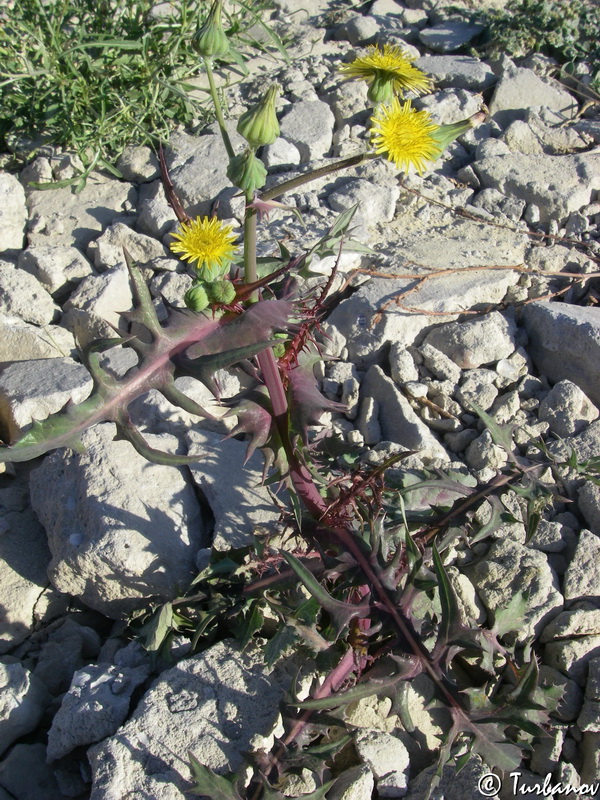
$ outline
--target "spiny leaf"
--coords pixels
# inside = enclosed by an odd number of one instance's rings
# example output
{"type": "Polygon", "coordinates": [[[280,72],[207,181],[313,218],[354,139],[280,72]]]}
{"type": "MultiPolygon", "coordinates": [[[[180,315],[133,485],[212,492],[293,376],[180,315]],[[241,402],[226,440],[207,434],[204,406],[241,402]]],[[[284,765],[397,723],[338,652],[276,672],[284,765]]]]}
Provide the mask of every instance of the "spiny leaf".
{"type": "Polygon", "coordinates": [[[493,631],[499,638],[510,632],[520,630],[523,626],[525,617],[529,607],[528,599],[525,593],[519,593],[512,596],[507,606],[494,612],[494,622],[493,631]]]}
{"type": "Polygon", "coordinates": [[[321,605],[330,615],[335,625],[336,639],[348,625],[354,617],[365,618],[372,612],[369,604],[355,604],[339,601],[332,597],[307,568],[303,565],[301,561],[290,553],[282,552],[281,554],[311,594],[318,600],[321,605]]]}
{"type": "Polygon", "coordinates": [[[481,724],[473,725],[473,733],[472,750],[480,755],[483,761],[490,766],[509,772],[519,767],[522,761],[523,756],[521,748],[508,741],[501,727],[493,723],[488,725],[481,724]]]}
{"type": "Polygon", "coordinates": [[[514,431],[517,426],[513,425],[500,425],[476,403],[469,400],[469,404],[484,423],[491,435],[493,441],[504,450],[510,461],[514,463],[518,460],[514,452],[514,446],[512,436],[514,431]]]}
{"type": "Polygon", "coordinates": [[[461,617],[458,602],[454,591],[434,540],[432,547],[433,564],[438,580],[438,586],[441,608],[441,618],[438,630],[438,635],[436,643],[436,650],[440,650],[449,644],[453,640],[455,631],[461,623],[461,617]]]}
{"type": "Polygon", "coordinates": [[[239,776],[235,775],[227,777],[222,776],[215,773],[210,769],[201,764],[191,751],[188,751],[188,755],[195,785],[192,789],[186,790],[191,794],[199,795],[211,798],[211,800],[243,800],[234,785],[239,780],[239,776]]]}

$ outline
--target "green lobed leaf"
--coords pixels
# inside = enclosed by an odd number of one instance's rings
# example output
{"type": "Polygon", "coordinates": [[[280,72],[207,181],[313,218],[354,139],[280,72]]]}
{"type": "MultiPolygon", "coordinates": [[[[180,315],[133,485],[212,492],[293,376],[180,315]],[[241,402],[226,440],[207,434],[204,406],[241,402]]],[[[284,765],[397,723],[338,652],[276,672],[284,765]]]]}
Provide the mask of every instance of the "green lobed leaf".
{"type": "Polygon", "coordinates": [[[347,603],[333,598],[301,561],[293,555],[282,551],[281,554],[310,593],[318,600],[321,605],[330,615],[335,625],[336,639],[355,617],[364,618],[371,614],[371,605],[347,603]]]}
{"type": "Polygon", "coordinates": [[[191,751],[188,751],[188,755],[195,785],[192,789],[186,791],[191,794],[203,796],[215,800],[243,800],[235,786],[239,778],[238,774],[226,777],[217,774],[210,769],[201,764],[191,751]]]}

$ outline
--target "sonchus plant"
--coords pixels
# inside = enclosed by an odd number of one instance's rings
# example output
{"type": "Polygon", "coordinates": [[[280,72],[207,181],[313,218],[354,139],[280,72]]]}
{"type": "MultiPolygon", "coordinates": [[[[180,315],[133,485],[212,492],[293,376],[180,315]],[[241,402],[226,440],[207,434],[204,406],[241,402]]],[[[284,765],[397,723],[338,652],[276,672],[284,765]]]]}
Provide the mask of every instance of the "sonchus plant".
{"type": "MultiPolygon", "coordinates": [[[[205,63],[217,115],[229,160],[228,175],[246,199],[243,241],[238,245],[232,228],[215,218],[190,219],[176,196],[161,153],[165,190],[180,223],[170,248],[194,271],[194,284],[184,297],[186,309],[169,308],[167,321],[160,323],[141,273],[126,254],[135,303],[115,337],[93,342],[82,355],[94,381],[90,398],[34,424],[17,441],[0,449],[0,461],[23,461],[62,447],[80,449],[83,430],[108,419],[145,458],[172,465],[202,458],[161,453],[149,446],[132,422],[127,408],[135,398],[155,388],[173,403],[200,417],[211,414],[176,388],[177,376],[194,376],[215,393],[214,372],[243,364],[256,384],[226,403],[239,422],[233,432],[248,434],[248,454],[263,450],[269,482],[287,486],[293,514],[285,517],[294,529],[292,552],[275,548],[257,535],[255,548],[224,555],[216,554],[187,593],[148,616],[141,631],[155,650],[175,630],[191,632],[194,647],[234,632],[245,645],[257,634],[266,637],[265,660],[272,664],[293,646],[313,655],[317,674],[309,700],[290,699],[285,718],[286,732],[270,754],[256,753],[254,777],[243,790],[241,777],[217,778],[191,756],[195,793],[213,797],[283,798],[286,772],[308,767],[318,788],[309,797],[325,797],[329,777],[348,763],[350,737],[340,735],[346,707],[372,694],[386,694],[410,731],[404,686],[417,675],[425,675],[436,699],[448,709],[447,733],[440,754],[440,766],[453,759],[458,767],[475,751],[490,765],[507,771],[519,765],[523,748],[542,732],[547,699],[538,687],[536,657],[499,639],[516,627],[525,600],[517,598],[507,615],[497,614],[492,630],[482,630],[463,616],[443,559],[450,540],[445,523],[410,524],[404,504],[416,487],[386,486],[384,472],[405,454],[369,472],[359,467],[349,475],[340,473],[335,458],[327,456],[326,440],[310,442],[308,429],[325,412],[343,409],[320,393],[313,369],[321,357],[315,338],[336,270],[319,290],[301,291],[312,257],[338,253],[347,237],[354,209],[345,212],[310,250],[293,257],[281,243],[279,265],[260,278],[257,262],[257,222],[279,207],[275,198],[315,179],[382,156],[402,170],[424,171],[454,138],[480,122],[483,114],[450,126],[441,126],[398,94],[429,91],[431,83],[398,48],[374,49],[342,70],[347,77],[367,80],[375,107],[371,122],[372,149],[264,190],[267,173],[258,150],[277,139],[276,85],[238,120],[238,130],[248,144],[242,153],[235,153],[228,136],[212,74],[212,60],[224,56],[229,45],[221,23],[221,1],[216,0],[194,42],[205,63]],[[119,380],[102,368],[102,353],[113,346],[134,349],[139,362],[119,380]],[[243,280],[230,268],[241,252],[243,280]]],[[[458,496],[463,507],[487,496],[450,477],[429,483],[429,506],[451,505],[458,496]]]]}

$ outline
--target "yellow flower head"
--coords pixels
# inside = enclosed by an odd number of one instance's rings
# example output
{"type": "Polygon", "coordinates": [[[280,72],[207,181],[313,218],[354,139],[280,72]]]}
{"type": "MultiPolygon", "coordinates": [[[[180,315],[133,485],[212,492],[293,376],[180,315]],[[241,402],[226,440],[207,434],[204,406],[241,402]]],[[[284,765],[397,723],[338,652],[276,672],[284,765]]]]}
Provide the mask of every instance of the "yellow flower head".
{"type": "Polygon", "coordinates": [[[414,59],[404,52],[398,46],[385,44],[382,51],[377,45],[369,46],[367,55],[359,58],[347,65],[341,66],[341,72],[346,74],[348,79],[359,78],[369,82],[369,99],[376,103],[391,101],[395,93],[402,97],[405,91],[411,91],[418,95],[425,94],[431,90],[432,82],[427,76],[412,64],[414,59]]]}
{"type": "Polygon", "coordinates": [[[181,223],[181,231],[172,235],[176,241],[169,246],[172,251],[179,254],[181,258],[190,262],[204,280],[211,281],[223,275],[229,266],[235,252],[234,242],[236,238],[231,225],[224,225],[215,217],[198,217],[188,223],[181,223]]]}
{"type": "Polygon", "coordinates": [[[387,159],[395,164],[398,169],[407,172],[412,164],[420,174],[424,170],[427,161],[435,161],[444,149],[436,137],[441,127],[436,125],[427,111],[418,111],[412,108],[410,101],[406,101],[402,106],[396,97],[391,104],[380,106],[372,118],[371,140],[377,154],[384,154],[387,159]]]}

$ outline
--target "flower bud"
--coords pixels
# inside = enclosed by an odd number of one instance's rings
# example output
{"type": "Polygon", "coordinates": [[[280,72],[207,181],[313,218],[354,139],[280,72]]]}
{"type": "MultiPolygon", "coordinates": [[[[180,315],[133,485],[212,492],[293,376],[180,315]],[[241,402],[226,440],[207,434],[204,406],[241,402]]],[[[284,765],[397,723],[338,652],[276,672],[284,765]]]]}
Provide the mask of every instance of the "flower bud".
{"type": "Polygon", "coordinates": [[[280,132],[279,124],[276,116],[275,105],[279,90],[279,85],[273,84],[260,102],[253,106],[240,117],[237,127],[237,132],[246,139],[252,148],[256,148],[274,143],[280,132]]]}
{"type": "Polygon", "coordinates": [[[222,25],[221,15],[222,13],[222,0],[214,0],[204,23],[193,38],[193,46],[200,55],[205,58],[219,58],[225,56],[229,50],[229,42],[222,25]]]}
{"type": "Polygon", "coordinates": [[[267,171],[263,163],[254,154],[252,150],[247,151],[231,159],[227,171],[227,176],[231,181],[235,185],[248,195],[263,187],[266,181],[267,171]]]}
{"type": "Polygon", "coordinates": [[[209,298],[203,285],[194,285],[185,293],[184,300],[187,307],[194,311],[199,312],[207,308],[209,304],[209,298]]]}
{"type": "Polygon", "coordinates": [[[369,99],[375,104],[391,102],[394,97],[394,77],[382,71],[377,70],[374,75],[370,83],[367,95],[369,99]]]}
{"type": "Polygon", "coordinates": [[[212,303],[224,304],[225,305],[232,303],[236,296],[236,291],[234,285],[228,280],[216,280],[206,284],[206,288],[212,303]]]}
{"type": "Polygon", "coordinates": [[[484,121],[486,117],[485,112],[481,111],[466,119],[450,124],[440,125],[436,131],[431,134],[432,138],[440,145],[440,153],[447,148],[450,143],[463,134],[476,127],[484,121]]]}

